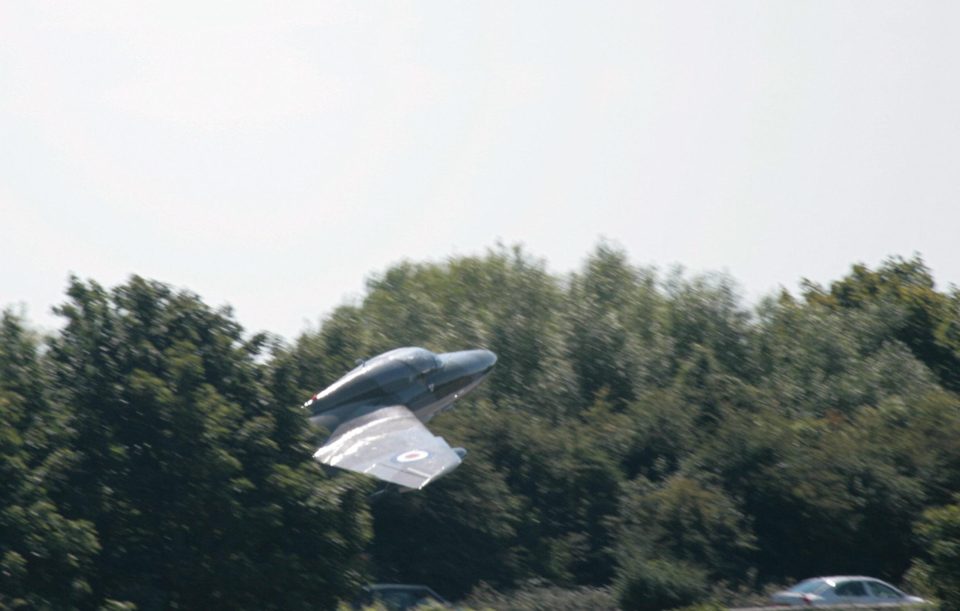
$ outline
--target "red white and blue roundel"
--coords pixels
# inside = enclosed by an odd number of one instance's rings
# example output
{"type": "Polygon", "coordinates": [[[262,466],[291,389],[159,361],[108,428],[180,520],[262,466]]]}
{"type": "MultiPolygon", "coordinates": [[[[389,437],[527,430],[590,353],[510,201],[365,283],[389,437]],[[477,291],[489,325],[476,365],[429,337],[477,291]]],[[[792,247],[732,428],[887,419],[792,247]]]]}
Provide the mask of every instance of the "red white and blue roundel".
{"type": "Polygon", "coordinates": [[[395,460],[400,463],[407,463],[419,461],[429,457],[430,453],[424,450],[416,449],[399,454],[395,458],[395,460]]]}

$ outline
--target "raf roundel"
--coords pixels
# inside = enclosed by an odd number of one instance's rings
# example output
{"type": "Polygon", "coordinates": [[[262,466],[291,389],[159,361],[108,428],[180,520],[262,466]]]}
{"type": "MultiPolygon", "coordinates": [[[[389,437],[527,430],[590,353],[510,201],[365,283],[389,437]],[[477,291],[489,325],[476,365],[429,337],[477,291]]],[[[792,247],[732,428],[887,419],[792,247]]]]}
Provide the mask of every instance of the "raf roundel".
{"type": "Polygon", "coordinates": [[[400,463],[406,463],[419,461],[428,457],[429,453],[424,450],[410,450],[399,455],[394,459],[400,463]]]}

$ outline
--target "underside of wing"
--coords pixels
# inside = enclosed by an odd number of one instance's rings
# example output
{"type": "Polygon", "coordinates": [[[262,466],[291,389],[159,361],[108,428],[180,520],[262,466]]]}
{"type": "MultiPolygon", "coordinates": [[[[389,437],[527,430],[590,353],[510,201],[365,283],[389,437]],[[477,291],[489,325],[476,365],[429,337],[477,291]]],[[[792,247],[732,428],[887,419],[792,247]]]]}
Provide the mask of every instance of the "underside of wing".
{"type": "Polygon", "coordinates": [[[435,436],[424,426],[410,410],[403,406],[397,405],[375,408],[363,415],[344,422],[333,433],[328,441],[314,453],[314,458],[324,464],[370,475],[407,488],[420,489],[432,481],[454,469],[460,464],[461,458],[441,437],[435,436]]]}

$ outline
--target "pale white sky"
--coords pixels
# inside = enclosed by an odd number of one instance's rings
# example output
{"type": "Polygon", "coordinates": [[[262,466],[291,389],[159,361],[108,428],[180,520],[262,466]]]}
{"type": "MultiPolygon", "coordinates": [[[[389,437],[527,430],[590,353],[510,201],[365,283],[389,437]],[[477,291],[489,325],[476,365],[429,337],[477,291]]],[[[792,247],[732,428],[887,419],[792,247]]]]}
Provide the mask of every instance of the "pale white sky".
{"type": "Polygon", "coordinates": [[[132,2],[0,2],[0,305],[24,303],[34,324],[54,326],[48,307],[61,301],[69,272],[114,286],[133,272],[196,291],[211,305],[232,304],[245,327],[292,336],[339,304],[362,294],[365,278],[404,258],[441,260],[451,255],[480,253],[497,241],[520,242],[558,273],[576,268],[602,235],[624,246],[635,263],[730,272],[753,298],[805,277],[829,282],[858,260],[874,265],[888,255],[922,253],[942,286],[960,282],[960,3],[950,1],[556,2],[132,2]]]}

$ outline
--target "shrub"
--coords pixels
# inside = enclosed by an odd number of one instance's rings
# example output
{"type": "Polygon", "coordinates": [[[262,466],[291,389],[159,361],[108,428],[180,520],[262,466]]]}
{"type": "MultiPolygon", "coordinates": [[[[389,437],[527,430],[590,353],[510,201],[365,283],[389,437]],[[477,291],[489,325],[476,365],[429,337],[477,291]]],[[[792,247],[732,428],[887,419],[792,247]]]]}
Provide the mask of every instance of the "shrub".
{"type": "Polygon", "coordinates": [[[706,599],[707,593],[706,575],[704,571],[684,562],[640,559],[633,562],[622,568],[615,584],[616,593],[621,606],[626,610],[645,611],[657,611],[693,605],[706,599]]]}

